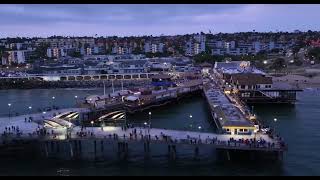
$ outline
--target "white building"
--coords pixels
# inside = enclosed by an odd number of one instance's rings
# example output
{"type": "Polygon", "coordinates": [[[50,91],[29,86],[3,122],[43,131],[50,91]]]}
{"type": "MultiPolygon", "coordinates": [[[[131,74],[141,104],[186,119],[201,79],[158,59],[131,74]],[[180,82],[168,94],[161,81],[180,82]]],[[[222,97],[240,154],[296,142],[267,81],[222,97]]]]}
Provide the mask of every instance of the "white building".
{"type": "Polygon", "coordinates": [[[47,51],[47,57],[51,58],[56,57],[54,58],[65,57],[67,54],[67,50],[63,48],[48,48],[47,51]]]}
{"type": "Polygon", "coordinates": [[[159,44],[151,43],[147,42],[149,43],[145,43],[144,48],[145,53],[151,53],[149,52],[153,53],[157,53],[158,52],[163,53],[164,45],[163,43],[157,43],[159,44]]]}
{"type": "Polygon", "coordinates": [[[235,49],[236,45],[235,47],[235,41],[231,41],[229,42],[225,42],[224,44],[224,48],[229,49],[235,49]]]}
{"type": "Polygon", "coordinates": [[[32,55],[34,51],[24,50],[18,50],[14,51],[7,51],[8,55],[7,59],[3,61],[3,64],[8,65],[10,65],[14,63],[18,64],[22,64],[26,62],[27,59],[28,61],[31,55],[32,55]]]}
{"type": "Polygon", "coordinates": [[[193,36],[194,40],[199,43],[206,42],[206,36],[201,34],[197,34],[193,36]]]}
{"type": "Polygon", "coordinates": [[[197,43],[199,42],[194,42],[190,40],[190,42],[189,40],[186,44],[185,51],[185,55],[188,56],[192,56],[202,53],[200,52],[205,52],[205,42],[197,43]]]}
{"type": "Polygon", "coordinates": [[[132,48],[130,47],[125,47],[117,46],[112,48],[112,53],[115,54],[120,54],[118,55],[125,54],[131,54],[132,52],[132,48]]]}
{"type": "Polygon", "coordinates": [[[258,41],[254,42],[253,43],[254,53],[257,53],[261,51],[262,49],[263,51],[262,44],[258,41]]]}

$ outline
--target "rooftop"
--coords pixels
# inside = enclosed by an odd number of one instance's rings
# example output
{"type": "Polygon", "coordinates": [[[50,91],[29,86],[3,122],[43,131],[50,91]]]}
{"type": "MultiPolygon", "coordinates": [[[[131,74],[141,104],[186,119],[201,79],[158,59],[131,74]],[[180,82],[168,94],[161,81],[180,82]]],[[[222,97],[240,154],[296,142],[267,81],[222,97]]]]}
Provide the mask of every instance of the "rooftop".
{"type": "Polygon", "coordinates": [[[253,127],[253,123],[245,118],[244,116],[236,106],[230,102],[228,98],[223,94],[223,92],[218,89],[214,88],[211,88],[205,92],[206,95],[211,107],[212,107],[214,111],[218,114],[219,118],[219,120],[222,126],[236,126],[249,127],[253,127]]]}
{"type": "Polygon", "coordinates": [[[261,74],[249,73],[239,73],[237,74],[232,74],[231,76],[231,80],[236,83],[240,85],[248,85],[265,84],[273,84],[272,77],[267,77],[261,74]]]}

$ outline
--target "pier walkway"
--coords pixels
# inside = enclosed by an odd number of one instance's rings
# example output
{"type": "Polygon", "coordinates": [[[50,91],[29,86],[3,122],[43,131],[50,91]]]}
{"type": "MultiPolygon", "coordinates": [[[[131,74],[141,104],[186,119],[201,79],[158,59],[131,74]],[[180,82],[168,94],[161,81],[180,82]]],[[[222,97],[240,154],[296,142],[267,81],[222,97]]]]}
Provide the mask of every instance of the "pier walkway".
{"type": "Polygon", "coordinates": [[[236,135],[220,134],[205,132],[186,131],[178,130],[172,130],[144,127],[146,128],[130,128],[125,130],[120,127],[102,127],[87,128],[81,131],[81,128],[77,127],[73,129],[70,139],[87,138],[96,138],[100,139],[111,138],[123,141],[150,141],[154,143],[180,144],[207,145],[216,146],[216,148],[225,149],[251,150],[266,151],[285,151],[279,139],[271,139],[268,135],[260,133],[261,134],[245,135],[236,135]],[[87,135],[84,137],[80,135],[87,131],[87,135]]]}
{"type": "MultiPolygon", "coordinates": [[[[205,132],[186,131],[178,130],[171,130],[145,127],[129,128],[125,130],[121,127],[113,127],[109,126],[103,127],[82,127],[76,126],[70,129],[65,127],[57,128],[45,128],[37,123],[25,121],[24,117],[29,117],[27,116],[23,116],[21,117],[16,117],[10,121],[12,123],[3,123],[9,121],[2,118],[0,120],[0,128],[1,136],[0,141],[2,146],[4,141],[9,142],[12,140],[26,140],[49,141],[69,141],[83,139],[95,140],[102,139],[112,139],[112,140],[125,142],[132,141],[140,141],[144,142],[174,144],[197,145],[209,145],[216,148],[223,149],[249,150],[262,151],[281,152],[285,151],[282,141],[278,138],[271,138],[269,135],[261,133],[257,133],[250,135],[242,135],[220,134],[205,132]]],[[[50,117],[49,112],[46,117],[50,117]]],[[[38,118],[42,117],[39,113],[38,118]]]]}

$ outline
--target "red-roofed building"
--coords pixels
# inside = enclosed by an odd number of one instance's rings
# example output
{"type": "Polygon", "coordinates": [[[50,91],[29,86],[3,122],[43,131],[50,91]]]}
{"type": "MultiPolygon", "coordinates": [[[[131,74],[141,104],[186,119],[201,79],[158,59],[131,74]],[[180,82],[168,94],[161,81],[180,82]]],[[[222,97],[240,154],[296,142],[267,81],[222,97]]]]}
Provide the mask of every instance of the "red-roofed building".
{"type": "Polygon", "coordinates": [[[310,40],[308,44],[313,47],[320,47],[320,39],[316,39],[318,40],[310,40]]]}

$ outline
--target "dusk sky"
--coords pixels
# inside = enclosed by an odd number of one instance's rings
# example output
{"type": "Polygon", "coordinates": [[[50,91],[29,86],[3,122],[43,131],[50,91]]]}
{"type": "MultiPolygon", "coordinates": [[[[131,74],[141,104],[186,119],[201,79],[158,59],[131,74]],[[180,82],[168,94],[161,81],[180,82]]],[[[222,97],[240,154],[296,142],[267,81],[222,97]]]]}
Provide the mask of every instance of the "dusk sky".
{"type": "Polygon", "coordinates": [[[76,36],[94,36],[96,33],[99,36],[110,36],[115,35],[119,36],[144,35],[171,35],[212,31],[213,33],[226,32],[253,31],[252,30],[267,32],[272,31],[292,31],[298,29],[304,31],[309,30],[320,30],[320,5],[224,5],[128,5],[69,5],[65,4],[61,5],[10,5],[0,4],[0,37],[4,37],[29,36],[29,37],[40,36],[45,37],[53,35],[76,36]]]}

